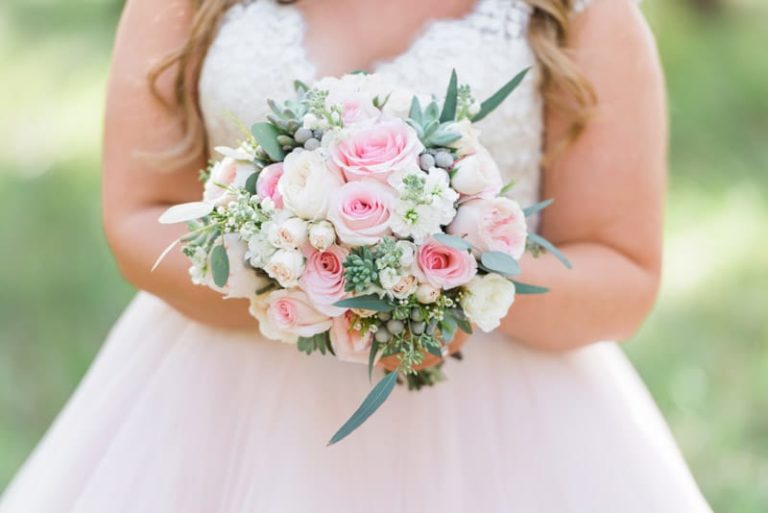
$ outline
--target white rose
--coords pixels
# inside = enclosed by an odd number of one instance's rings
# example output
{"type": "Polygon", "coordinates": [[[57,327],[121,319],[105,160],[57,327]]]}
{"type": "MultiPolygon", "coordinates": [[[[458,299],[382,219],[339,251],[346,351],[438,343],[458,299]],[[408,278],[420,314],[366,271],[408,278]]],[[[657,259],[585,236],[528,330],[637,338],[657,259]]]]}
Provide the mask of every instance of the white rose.
{"type": "Polygon", "coordinates": [[[303,245],[307,240],[308,232],[308,222],[302,219],[293,217],[284,221],[270,230],[269,237],[271,243],[278,248],[287,249],[296,249],[303,245]]]}
{"type": "Polygon", "coordinates": [[[249,259],[250,264],[254,267],[259,268],[264,268],[273,254],[275,253],[276,249],[268,240],[265,233],[261,232],[258,232],[248,239],[248,251],[245,256],[249,259]]]}
{"type": "Polygon", "coordinates": [[[291,288],[298,285],[298,280],[303,272],[305,266],[304,257],[301,252],[295,250],[279,249],[272,255],[264,269],[270,277],[278,281],[281,286],[285,288],[291,288]]]}
{"type": "Polygon", "coordinates": [[[386,290],[390,290],[400,281],[401,277],[400,273],[394,269],[390,268],[385,268],[379,272],[379,280],[382,286],[386,290]]]}
{"type": "Polygon", "coordinates": [[[440,290],[427,284],[422,284],[417,287],[416,293],[416,297],[419,302],[423,304],[431,304],[435,302],[438,298],[440,294],[440,290]]]}
{"type": "Polygon", "coordinates": [[[336,235],[333,225],[328,221],[324,220],[316,223],[313,223],[309,229],[309,236],[308,236],[310,245],[321,252],[326,250],[335,243],[336,235]]]}
{"type": "Polygon", "coordinates": [[[458,156],[461,157],[473,154],[481,150],[482,146],[479,140],[480,130],[476,128],[470,120],[465,118],[459,121],[452,123],[449,129],[454,133],[458,133],[461,137],[447,146],[456,150],[458,156]]]}
{"type": "Polygon", "coordinates": [[[484,276],[478,276],[472,279],[466,286],[466,293],[461,301],[461,305],[468,318],[484,332],[491,332],[499,326],[502,318],[506,315],[515,298],[515,285],[509,280],[495,273],[491,273],[484,276]]]}
{"type": "Polygon", "coordinates": [[[487,151],[482,151],[468,156],[461,159],[455,164],[451,184],[456,191],[462,194],[471,196],[481,194],[489,194],[494,196],[498,194],[503,186],[501,174],[495,161],[487,151]]]}
{"type": "Polygon", "coordinates": [[[339,173],[326,167],[326,158],[318,151],[309,151],[298,149],[287,155],[284,161],[284,171],[278,183],[278,190],[282,196],[285,207],[303,219],[316,220],[324,218],[327,212],[329,203],[344,183],[339,173]]]}

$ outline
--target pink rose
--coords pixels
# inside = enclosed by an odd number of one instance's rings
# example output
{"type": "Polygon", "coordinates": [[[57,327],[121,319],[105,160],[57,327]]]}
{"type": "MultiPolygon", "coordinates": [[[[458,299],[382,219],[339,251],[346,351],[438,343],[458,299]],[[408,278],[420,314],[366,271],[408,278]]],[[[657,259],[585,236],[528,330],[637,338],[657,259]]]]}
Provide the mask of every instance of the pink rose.
{"type": "Polygon", "coordinates": [[[423,151],[423,147],[414,129],[403,121],[397,119],[351,130],[348,137],[339,140],[331,147],[330,154],[332,162],[342,171],[348,180],[354,180],[369,177],[384,181],[392,171],[418,165],[418,155],[423,151]]]}
{"type": "Polygon", "coordinates": [[[346,309],[334,306],[332,304],[344,298],[345,294],[344,285],[345,284],[343,263],[349,252],[342,247],[334,245],[322,252],[312,249],[308,255],[305,269],[300,282],[300,286],[306,293],[315,306],[317,310],[327,315],[334,317],[342,314],[346,309]]]}
{"type": "Polygon", "coordinates": [[[283,208],[283,199],[277,187],[280,178],[283,174],[283,162],[269,164],[262,170],[258,177],[256,185],[256,192],[260,199],[269,198],[273,200],[276,208],[283,208]]]}
{"type": "Polygon", "coordinates": [[[417,250],[417,274],[420,279],[433,287],[448,290],[467,283],[474,277],[477,271],[477,263],[474,257],[467,251],[454,248],[440,243],[433,239],[429,239],[417,250]]]}
{"type": "MultiPolygon", "coordinates": [[[[337,358],[342,361],[357,363],[367,364],[373,339],[373,334],[369,332],[363,337],[359,331],[353,329],[351,324],[352,312],[348,311],[344,315],[334,318],[330,333],[330,337],[331,343],[337,358]]],[[[376,356],[378,361],[379,355],[376,356]]]]}
{"type": "Polygon", "coordinates": [[[369,245],[377,243],[383,236],[389,233],[390,208],[394,200],[392,190],[387,186],[375,181],[356,181],[346,183],[340,190],[328,213],[329,220],[334,224],[338,237],[342,242],[354,246],[369,245]]]}
{"type": "Polygon", "coordinates": [[[250,311],[253,316],[259,321],[261,333],[267,338],[288,343],[296,343],[299,337],[308,337],[328,331],[331,327],[332,322],[328,316],[317,311],[307,296],[303,291],[295,289],[282,289],[270,293],[265,296],[259,296],[252,300],[250,311]]]}
{"type": "Polygon", "coordinates": [[[480,252],[493,251],[503,252],[518,260],[523,255],[526,246],[527,230],[525,216],[517,202],[505,197],[498,197],[493,199],[477,199],[466,202],[459,207],[457,214],[452,223],[447,228],[448,233],[465,238],[480,252]]]}

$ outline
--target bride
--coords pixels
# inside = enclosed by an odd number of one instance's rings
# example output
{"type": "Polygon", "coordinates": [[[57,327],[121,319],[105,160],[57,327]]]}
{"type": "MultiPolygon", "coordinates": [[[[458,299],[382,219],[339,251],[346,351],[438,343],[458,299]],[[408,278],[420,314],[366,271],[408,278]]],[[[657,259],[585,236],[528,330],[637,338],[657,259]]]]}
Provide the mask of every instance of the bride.
{"type": "Polygon", "coordinates": [[[104,217],[107,236],[124,276],[141,291],[118,322],[77,392],[9,487],[0,506],[1,513],[98,513],[395,512],[696,513],[709,511],[648,392],[614,341],[629,338],[649,311],[659,283],[666,133],[662,79],[652,38],[634,0],[386,0],[301,0],[295,3],[272,0],[128,0],[118,31],[108,97],[104,150],[104,217]],[[266,115],[265,99],[289,95],[292,81],[366,68],[413,89],[440,94],[452,67],[483,98],[528,65],[534,70],[504,105],[480,124],[483,142],[495,156],[521,204],[533,204],[539,197],[557,199],[537,228],[567,253],[575,268],[566,271],[550,256],[524,262],[524,281],[549,286],[550,294],[519,299],[496,334],[474,336],[462,346],[464,362],[446,361],[448,382],[415,394],[399,388],[377,414],[350,438],[330,448],[324,443],[370,388],[362,368],[332,359],[302,355],[295,348],[261,339],[245,305],[189,283],[186,258],[176,253],[151,273],[152,262],[183,229],[156,223],[165,206],[199,198],[198,174],[212,147],[238,138],[231,111],[248,123],[266,115]]]}

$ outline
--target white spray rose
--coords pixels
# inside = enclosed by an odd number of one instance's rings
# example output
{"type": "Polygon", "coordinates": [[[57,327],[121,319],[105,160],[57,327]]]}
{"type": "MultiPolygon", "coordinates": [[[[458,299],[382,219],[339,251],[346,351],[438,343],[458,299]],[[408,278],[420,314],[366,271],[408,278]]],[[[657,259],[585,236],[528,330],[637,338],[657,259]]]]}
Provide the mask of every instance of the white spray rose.
{"type": "Polygon", "coordinates": [[[497,164],[487,151],[480,151],[480,152],[467,156],[459,160],[455,165],[455,169],[451,180],[451,184],[455,190],[462,194],[471,196],[481,194],[489,194],[493,196],[497,195],[503,186],[502,178],[497,164]]]}
{"type": "Polygon", "coordinates": [[[303,219],[292,217],[275,226],[270,230],[269,237],[271,243],[278,248],[287,249],[296,249],[303,245],[307,240],[308,232],[308,223],[303,219]]]}
{"type": "Polygon", "coordinates": [[[462,157],[473,154],[482,149],[479,139],[480,131],[470,120],[465,118],[450,125],[451,131],[462,136],[448,146],[456,150],[458,156],[462,157]]]}
{"type": "Polygon", "coordinates": [[[435,302],[438,298],[440,294],[440,290],[427,284],[420,284],[416,290],[416,297],[419,302],[423,304],[431,304],[435,302]]]}
{"type": "Polygon", "coordinates": [[[279,249],[272,255],[264,269],[270,277],[278,281],[281,286],[285,288],[291,288],[297,286],[300,277],[304,270],[305,265],[304,256],[300,251],[295,250],[279,249]]]}
{"type": "Polygon", "coordinates": [[[500,325],[501,320],[507,313],[515,298],[515,285],[509,280],[495,273],[491,273],[484,276],[478,276],[472,279],[466,286],[466,293],[461,301],[461,305],[469,320],[478,325],[481,330],[487,333],[492,331],[500,325]]]}
{"type": "Polygon", "coordinates": [[[230,157],[225,157],[212,166],[210,171],[210,175],[204,186],[203,201],[219,206],[225,206],[236,198],[236,194],[230,188],[236,189],[244,187],[248,177],[257,170],[251,163],[237,160],[230,157]]]}
{"type": "Polygon", "coordinates": [[[321,252],[326,250],[335,243],[336,235],[333,225],[329,221],[323,220],[311,225],[309,229],[309,236],[308,236],[310,245],[321,252]]]}
{"type": "Polygon", "coordinates": [[[298,149],[287,155],[284,161],[284,171],[278,183],[278,190],[283,198],[284,206],[299,217],[309,220],[316,220],[325,218],[329,203],[344,183],[338,172],[330,169],[326,166],[326,160],[319,151],[309,151],[298,149]]]}

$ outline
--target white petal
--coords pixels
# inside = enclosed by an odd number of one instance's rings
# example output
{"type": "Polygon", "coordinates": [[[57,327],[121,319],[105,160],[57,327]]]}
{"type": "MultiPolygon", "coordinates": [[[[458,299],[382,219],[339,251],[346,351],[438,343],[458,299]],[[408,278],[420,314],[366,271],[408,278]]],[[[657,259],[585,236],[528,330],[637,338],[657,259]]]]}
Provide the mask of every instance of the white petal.
{"type": "Polygon", "coordinates": [[[161,215],[158,220],[162,224],[173,224],[201,218],[206,216],[211,213],[214,207],[212,204],[204,202],[191,202],[172,206],[161,215]]]}

